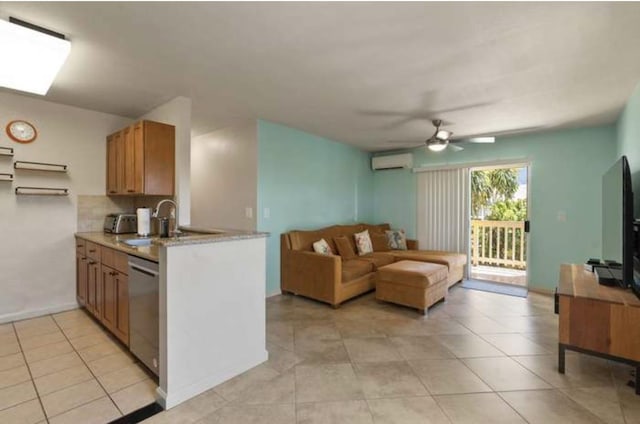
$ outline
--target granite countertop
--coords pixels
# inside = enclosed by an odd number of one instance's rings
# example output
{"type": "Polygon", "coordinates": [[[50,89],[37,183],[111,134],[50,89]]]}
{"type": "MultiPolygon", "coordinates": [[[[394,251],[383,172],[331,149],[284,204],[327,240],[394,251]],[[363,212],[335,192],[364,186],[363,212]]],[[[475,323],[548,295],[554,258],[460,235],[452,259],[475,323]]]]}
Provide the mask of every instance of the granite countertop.
{"type": "Polygon", "coordinates": [[[156,236],[151,237],[152,241],[150,246],[131,246],[123,242],[126,240],[138,238],[136,234],[126,234],[116,235],[108,233],[98,232],[80,232],[75,234],[76,236],[101,245],[119,250],[132,255],[155,261],[159,261],[159,251],[160,247],[166,247],[199,244],[204,244],[246,239],[261,238],[267,237],[269,233],[261,232],[227,229],[207,229],[190,226],[181,226],[180,228],[186,235],[179,237],[160,238],[156,236]]]}

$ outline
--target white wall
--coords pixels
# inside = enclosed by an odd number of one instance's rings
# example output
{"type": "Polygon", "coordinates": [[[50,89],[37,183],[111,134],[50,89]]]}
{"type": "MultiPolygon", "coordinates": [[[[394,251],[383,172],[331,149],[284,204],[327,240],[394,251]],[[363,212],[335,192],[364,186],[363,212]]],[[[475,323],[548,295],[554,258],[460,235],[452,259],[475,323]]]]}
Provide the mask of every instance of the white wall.
{"type": "Polygon", "coordinates": [[[190,223],[191,208],[190,191],[190,160],[191,138],[191,99],[184,97],[176,97],[170,101],[157,107],[139,118],[170,124],[176,126],[176,181],[176,199],[179,206],[179,225],[186,225],[190,223]]]}
{"type": "Polygon", "coordinates": [[[249,230],[256,230],[257,184],[257,163],[258,149],[256,121],[240,121],[231,126],[200,136],[193,138],[191,148],[191,224],[197,227],[226,228],[249,230]],[[247,208],[250,208],[250,216],[247,216],[247,208]]]}
{"type": "MultiPolygon", "coordinates": [[[[75,252],[73,235],[77,225],[77,195],[82,194],[105,194],[106,135],[125,126],[131,121],[125,118],[52,103],[38,99],[10,93],[0,93],[0,145],[13,147],[16,151],[13,160],[35,161],[65,164],[70,168],[67,174],[16,172],[14,183],[0,182],[0,323],[75,307],[75,252]],[[4,130],[7,123],[14,119],[25,119],[34,124],[39,132],[37,140],[31,144],[23,145],[10,141],[4,130]],[[15,196],[13,189],[17,186],[67,187],[71,194],[67,197],[45,197],[15,196]]],[[[11,158],[0,157],[0,172],[14,172],[11,158]]]]}

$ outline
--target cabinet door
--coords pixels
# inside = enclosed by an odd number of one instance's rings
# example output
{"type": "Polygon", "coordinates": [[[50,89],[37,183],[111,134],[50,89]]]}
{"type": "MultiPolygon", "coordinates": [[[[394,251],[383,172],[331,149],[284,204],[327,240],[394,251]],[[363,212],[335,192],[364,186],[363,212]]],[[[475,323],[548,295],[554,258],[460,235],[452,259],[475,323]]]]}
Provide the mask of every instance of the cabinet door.
{"type": "Polygon", "coordinates": [[[92,314],[98,318],[100,318],[102,309],[101,305],[102,299],[102,295],[100,292],[102,288],[101,279],[100,264],[96,261],[89,259],[87,267],[88,272],[87,283],[87,308],[92,314]]]}
{"type": "Polygon", "coordinates": [[[116,309],[116,322],[113,330],[115,334],[124,344],[129,345],[129,303],[128,280],[128,276],[120,272],[114,272],[114,280],[116,291],[117,306],[116,309]]]}
{"type": "Polygon", "coordinates": [[[125,163],[124,167],[125,181],[125,189],[128,194],[142,194],[144,191],[144,158],[143,143],[144,138],[142,121],[124,130],[125,146],[125,163]]]}
{"type": "Polygon", "coordinates": [[[117,140],[115,134],[107,137],[107,179],[106,177],[107,185],[106,189],[108,195],[113,194],[118,194],[118,185],[117,174],[118,170],[117,149],[117,140]]]}
{"type": "Polygon", "coordinates": [[[76,286],[77,300],[80,305],[85,306],[87,302],[87,280],[88,276],[87,259],[84,255],[76,254],[76,286]]]}
{"type": "Polygon", "coordinates": [[[117,321],[117,290],[115,280],[116,271],[104,265],[101,265],[102,287],[102,294],[103,304],[101,320],[106,327],[113,332],[115,329],[117,321]]]}
{"type": "Polygon", "coordinates": [[[125,160],[126,152],[125,137],[124,130],[114,134],[114,139],[116,154],[116,166],[115,170],[116,174],[116,182],[117,188],[116,190],[118,194],[126,194],[125,183],[125,160]]]}

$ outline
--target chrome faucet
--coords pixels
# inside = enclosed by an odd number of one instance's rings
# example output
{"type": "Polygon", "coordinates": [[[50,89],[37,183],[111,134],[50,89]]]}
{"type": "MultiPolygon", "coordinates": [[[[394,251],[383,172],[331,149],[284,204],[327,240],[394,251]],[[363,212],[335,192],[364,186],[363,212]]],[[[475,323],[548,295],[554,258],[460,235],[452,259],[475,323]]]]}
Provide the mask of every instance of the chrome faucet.
{"type": "Polygon", "coordinates": [[[163,199],[157,204],[153,212],[152,217],[157,218],[161,207],[165,203],[169,203],[173,205],[175,213],[175,219],[174,226],[173,235],[176,236],[181,232],[179,229],[179,219],[178,206],[176,202],[170,199],[163,199]]]}

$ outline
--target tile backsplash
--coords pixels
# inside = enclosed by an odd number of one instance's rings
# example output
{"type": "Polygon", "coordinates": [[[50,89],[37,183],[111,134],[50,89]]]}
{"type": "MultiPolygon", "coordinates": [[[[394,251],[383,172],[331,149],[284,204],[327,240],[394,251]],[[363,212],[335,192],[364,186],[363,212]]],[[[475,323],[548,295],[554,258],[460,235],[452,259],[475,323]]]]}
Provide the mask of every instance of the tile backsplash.
{"type": "Polygon", "coordinates": [[[79,195],[77,206],[77,231],[81,232],[102,231],[104,223],[105,216],[110,213],[119,213],[123,212],[130,213],[135,213],[135,199],[131,197],[109,197],[105,195],[79,195]]]}

